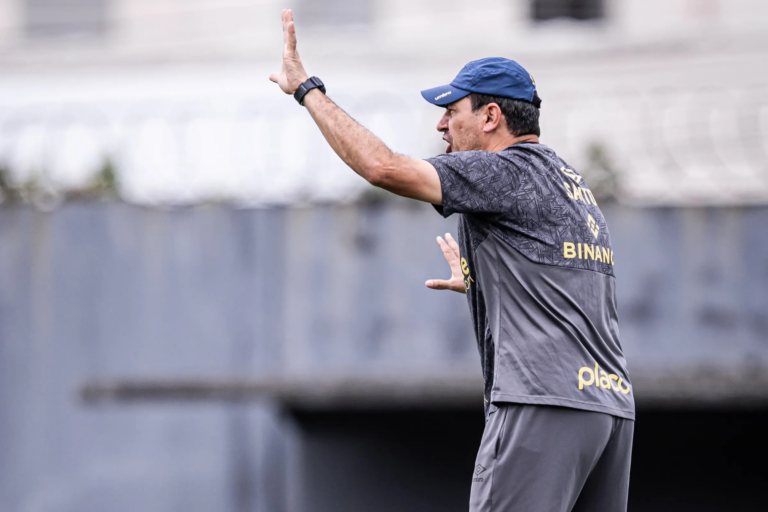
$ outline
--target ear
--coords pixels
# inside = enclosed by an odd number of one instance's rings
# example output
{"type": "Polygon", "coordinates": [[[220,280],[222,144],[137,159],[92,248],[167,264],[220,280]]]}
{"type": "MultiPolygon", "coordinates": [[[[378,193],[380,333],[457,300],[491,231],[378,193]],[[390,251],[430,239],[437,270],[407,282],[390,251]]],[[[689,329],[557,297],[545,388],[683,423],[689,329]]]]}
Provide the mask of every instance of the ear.
{"type": "Polygon", "coordinates": [[[494,132],[503,122],[503,114],[499,106],[495,103],[490,103],[484,107],[485,122],[482,130],[486,133],[494,132]]]}

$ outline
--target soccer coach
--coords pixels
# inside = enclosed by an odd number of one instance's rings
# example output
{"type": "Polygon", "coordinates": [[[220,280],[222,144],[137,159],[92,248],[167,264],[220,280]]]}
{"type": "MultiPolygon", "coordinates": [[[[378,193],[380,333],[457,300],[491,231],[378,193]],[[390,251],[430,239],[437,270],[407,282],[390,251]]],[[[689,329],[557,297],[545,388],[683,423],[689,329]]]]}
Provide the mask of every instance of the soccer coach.
{"type": "Polygon", "coordinates": [[[427,281],[427,287],[466,293],[480,351],[484,380],[486,424],[472,479],[470,510],[474,512],[548,512],[571,511],[616,512],[626,511],[635,413],[633,394],[619,340],[614,271],[614,257],[605,220],[583,178],[539,140],[539,100],[533,78],[516,62],[497,57],[468,63],[450,84],[421,92],[425,100],[446,109],[437,126],[448,146],[447,153],[424,161],[396,154],[326,97],[323,82],[306,74],[297,51],[292,11],[282,11],[284,46],[282,71],[269,77],[306,108],[333,149],[347,165],[370,183],[396,194],[430,203],[444,216],[459,213],[458,243],[449,236],[438,241],[452,269],[451,279],[427,281]]]}

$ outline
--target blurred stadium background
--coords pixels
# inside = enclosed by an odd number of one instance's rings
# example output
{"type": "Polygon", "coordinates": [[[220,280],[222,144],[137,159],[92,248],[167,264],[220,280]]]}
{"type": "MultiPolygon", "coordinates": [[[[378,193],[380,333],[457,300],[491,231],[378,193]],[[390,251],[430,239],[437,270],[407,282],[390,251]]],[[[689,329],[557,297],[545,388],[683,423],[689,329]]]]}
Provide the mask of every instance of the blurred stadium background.
{"type": "Polygon", "coordinates": [[[608,219],[615,245],[622,337],[639,406],[630,502],[632,511],[762,511],[768,508],[768,73],[768,3],[755,0],[296,0],[292,6],[271,0],[0,0],[0,512],[187,512],[466,511],[472,467],[483,424],[479,361],[463,296],[426,290],[422,282],[448,272],[433,238],[456,227],[424,206],[372,190],[334,156],[305,112],[266,79],[281,63],[280,9],[294,8],[302,58],[341,106],[399,152],[426,158],[446,149],[434,128],[441,112],[422,100],[418,91],[450,80],[467,60],[495,55],[517,59],[535,76],[542,99],[542,139],[588,178],[608,219]]]}

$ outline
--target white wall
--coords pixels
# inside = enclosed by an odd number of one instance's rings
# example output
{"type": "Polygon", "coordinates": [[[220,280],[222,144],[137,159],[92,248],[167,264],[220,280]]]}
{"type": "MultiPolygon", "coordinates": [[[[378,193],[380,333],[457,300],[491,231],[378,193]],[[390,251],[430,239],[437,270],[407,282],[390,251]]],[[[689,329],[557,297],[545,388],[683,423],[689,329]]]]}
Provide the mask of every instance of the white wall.
{"type": "Polygon", "coordinates": [[[240,55],[244,53],[253,54],[264,40],[280,36],[280,3],[273,0],[197,0],[193,1],[173,0],[115,0],[115,28],[110,43],[121,52],[126,52],[131,55],[148,53],[203,58],[210,57],[209,53],[240,55]]]}
{"type": "MultiPolygon", "coordinates": [[[[524,18],[528,2],[483,0],[479,2],[380,0],[372,26],[328,28],[306,26],[297,13],[300,52],[309,73],[323,77],[333,98],[396,150],[423,158],[445,149],[434,129],[439,110],[423,102],[417,91],[450,81],[465,62],[491,54],[516,58],[535,76],[545,103],[541,114],[545,140],[578,169],[590,164],[585,153],[591,144],[602,143],[627,179],[628,197],[645,204],[768,202],[768,180],[763,176],[768,160],[768,72],[767,3],[748,0],[714,0],[624,0],[611,3],[605,23],[554,22],[537,25],[524,18]]],[[[115,0],[115,28],[100,44],[32,45],[7,42],[0,55],[0,159],[26,178],[42,172],[57,183],[76,183],[87,178],[106,154],[118,160],[129,196],[137,201],[192,200],[208,197],[232,197],[251,203],[316,199],[347,199],[365,185],[332,154],[305,113],[266,79],[270,72],[279,70],[282,45],[279,18],[281,1],[115,0]]],[[[14,0],[0,0],[0,12],[13,12],[14,0]]]]}
{"type": "Polygon", "coordinates": [[[15,42],[20,27],[22,22],[20,8],[20,0],[0,0],[0,50],[7,47],[15,42]]]}
{"type": "Polygon", "coordinates": [[[626,37],[704,37],[714,35],[729,34],[735,36],[745,36],[763,33],[768,23],[768,3],[758,0],[617,0],[609,4],[617,25],[626,37]]]}
{"type": "MultiPolygon", "coordinates": [[[[571,22],[560,20],[536,24],[529,19],[529,2],[525,0],[480,0],[473,2],[458,0],[374,0],[374,20],[370,27],[317,29],[302,25],[300,4],[296,14],[299,30],[308,45],[324,47],[326,52],[335,56],[365,53],[409,59],[416,51],[436,60],[454,53],[471,53],[474,48],[502,51],[521,48],[530,53],[551,54],[611,49],[628,45],[707,40],[717,36],[740,37],[762,37],[768,24],[768,2],[751,0],[607,0],[607,18],[601,22],[571,22]]],[[[64,53],[69,62],[93,62],[201,60],[215,58],[262,58],[270,53],[275,36],[279,39],[279,12],[287,3],[281,0],[112,0],[111,30],[104,40],[94,45],[92,41],[62,45],[58,42],[24,44],[19,8],[24,0],[0,0],[0,63],[24,61],[26,53],[34,60],[55,63],[64,53]]]]}

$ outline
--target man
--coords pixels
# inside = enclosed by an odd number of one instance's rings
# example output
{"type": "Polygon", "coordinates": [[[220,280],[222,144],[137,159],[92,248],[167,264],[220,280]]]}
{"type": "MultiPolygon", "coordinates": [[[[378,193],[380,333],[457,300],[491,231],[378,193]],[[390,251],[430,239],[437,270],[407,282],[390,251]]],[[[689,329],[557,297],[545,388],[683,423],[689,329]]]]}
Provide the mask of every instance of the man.
{"type": "Polygon", "coordinates": [[[446,154],[424,161],[393,153],[380,141],[327,98],[321,81],[307,76],[296,49],[296,37],[291,10],[283,11],[284,50],[282,71],[269,77],[306,107],[331,147],[350,167],[370,183],[400,195],[433,204],[443,216],[460,213],[458,243],[449,236],[437,240],[452,269],[451,279],[427,281],[427,287],[467,293],[485,378],[486,424],[472,479],[470,511],[521,512],[593,511],[617,512],[626,510],[634,419],[634,399],[619,341],[613,268],[614,257],[605,221],[584,180],[549,148],[539,143],[539,100],[533,78],[515,62],[498,58],[484,59],[467,64],[451,84],[421,92],[427,101],[446,108],[437,128],[448,145],[446,154]]]}

